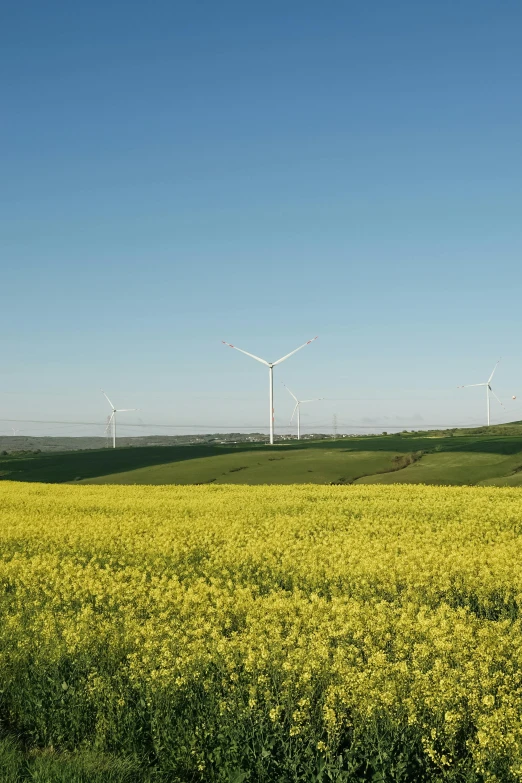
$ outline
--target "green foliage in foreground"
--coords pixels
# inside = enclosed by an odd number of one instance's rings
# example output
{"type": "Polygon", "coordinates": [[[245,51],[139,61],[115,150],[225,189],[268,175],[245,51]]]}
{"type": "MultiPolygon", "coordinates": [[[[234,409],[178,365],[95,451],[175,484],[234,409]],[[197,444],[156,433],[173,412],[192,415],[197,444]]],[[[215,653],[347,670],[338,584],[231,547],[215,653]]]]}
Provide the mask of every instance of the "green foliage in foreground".
{"type": "Polygon", "coordinates": [[[113,755],[89,750],[72,752],[59,752],[49,749],[45,751],[36,750],[28,751],[24,750],[21,743],[8,736],[0,737],[0,783],[144,783],[150,779],[137,762],[113,755]]]}

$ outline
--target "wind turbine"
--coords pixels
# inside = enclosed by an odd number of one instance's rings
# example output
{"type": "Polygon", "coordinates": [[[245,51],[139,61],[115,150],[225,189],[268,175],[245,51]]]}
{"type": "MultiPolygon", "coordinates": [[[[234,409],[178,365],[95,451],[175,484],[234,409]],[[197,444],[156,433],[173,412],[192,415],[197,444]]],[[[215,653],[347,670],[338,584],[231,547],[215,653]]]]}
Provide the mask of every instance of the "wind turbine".
{"type": "Polygon", "coordinates": [[[106,431],[110,430],[112,424],[113,448],[116,448],[116,414],[119,412],[125,412],[136,411],[139,409],[116,409],[111,401],[103,390],[101,390],[103,394],[109,403],[111,407],[112,411],[111,415],[108,420],[107,425],[106,431]]]}
{"type": "Polygon", "coordinates": [[[460,386],[456,388],[466,388],[484,386],[486,387],[487,409],[487,425],[490,426],[490,392],[501,405],[504,408],[503,404],[494,392],[491,387],[491,381],[498,365],[500,361],[500,358],[496,363],[491,374],[486,382],[475,384],[460,386]]]}
{"type": "Polygon", "coordinates": [[[290,421],[292,422],[295,414],[297,411],[297,439],[300,440],[300,404],[323,400],[325,398],[316,398],[304,400],[299,400],[287,386],[283,384],[289,393],[293,398],[296,402],[290,421]]]}
{"type": "Polygon", "coordinates": [[[13,436],[16,436],[18,434],[19,430],[13,427],[12,428],[13,436]]]}
{"type": "Polygon", "coordinates": [[[235,349],[269,367],[269,417],[270,439],[270,444],[273,445],[274,441],[274,414],[273,391],[273,368],[284,361],[291,356],[317,339],[317,336],[316,336],[280,359],[274,362],[269,362],[265,360],[224,341],[221,342],[230,347],[235,349]]]}

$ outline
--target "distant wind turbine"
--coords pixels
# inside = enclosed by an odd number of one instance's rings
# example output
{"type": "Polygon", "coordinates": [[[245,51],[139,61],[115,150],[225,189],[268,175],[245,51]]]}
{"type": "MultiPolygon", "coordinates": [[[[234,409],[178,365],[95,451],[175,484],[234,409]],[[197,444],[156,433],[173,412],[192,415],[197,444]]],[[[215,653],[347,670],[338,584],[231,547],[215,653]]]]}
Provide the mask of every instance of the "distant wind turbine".
{"type": "Polygon", "coordinates": [[[15,428],[11,428],[13,433],[13,436],[16,436],[19,431],[19,430],[15,428]]]}
{"type": "Polygon", "coordinates": [[[120,412],[127,412],[136,411],[140,409],[116,409],[111,401],[103,390],[101,390],[108,402],[111,407],[112,412],[108,420],[107,425],[106,431],[110,431],[112,425],[113,448],[116,448],[116,414],[120,412]]]}
{"type": "Polygon", "coordinates": [[[323,400],[325,398],[316,398],[304,400],[299,400],[287,386],[283,384],[296,403],[291,417],[290,422],[292,422],[297,411],[297,439],[300,440],[300,408],[301,404],[306,403],[323,400]]]}
{"type": "Polygon", "coordinates": [[[230,347],[235,349],[269,367],[269,412],[270,444],[273,445],[274,441],[274,414],[273,391],[273,368],[284,361],[291,356],[317,339],[317,336],[316,336],[280,359],[274,362],[269,362],[265,360],[224,341],[221,342],[230,347]]]}
{"type": "Polygon", "coordinates": [[[491,387],[491,381],[498,365],[501,360],[499,359],[496,363],[491,374],[486,382],[461,386],[456,387],[459,388],[466,388],[484,386],[486,387],[487,409],[487,425],[490,426],[490,392],[504,409],[505,409],[503,404],[494,392],[491,387]]]}

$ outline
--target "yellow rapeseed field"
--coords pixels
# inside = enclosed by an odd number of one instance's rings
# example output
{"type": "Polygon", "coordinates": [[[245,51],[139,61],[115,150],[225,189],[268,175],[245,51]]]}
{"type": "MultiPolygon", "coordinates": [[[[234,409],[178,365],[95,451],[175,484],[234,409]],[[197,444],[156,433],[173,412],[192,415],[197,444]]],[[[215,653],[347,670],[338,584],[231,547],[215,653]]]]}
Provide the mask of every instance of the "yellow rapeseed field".
{"type": "Polygon", "coordinates": [[[170,781],[479,781],[503,783],[522,780],[522,632],[519,609],[522,599],[522,493],[518,489],[405,486],[206,486],[184,487],[53,486],[4,482],[0,484],[0,721],[37,747],[82,748],[136,755],[170,781]]]}

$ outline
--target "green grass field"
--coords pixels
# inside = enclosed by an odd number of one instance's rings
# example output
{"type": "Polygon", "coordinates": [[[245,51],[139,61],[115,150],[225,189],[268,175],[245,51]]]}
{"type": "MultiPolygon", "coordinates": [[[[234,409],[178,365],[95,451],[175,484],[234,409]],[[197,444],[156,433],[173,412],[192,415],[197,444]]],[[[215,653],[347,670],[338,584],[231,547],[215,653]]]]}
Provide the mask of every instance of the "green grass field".
{"type": "Polygon", "coordinates": [[[38,752],[25,750],[19,741],[10,736],[0,737],[0,783],[144,783],[149,780],[134,760],[119,756],[90,751],[58,752],[48,749],[38,752]]]}
{"type": "Polygon", "coordinates": [[[488,483],[492,485],[503,483],[513,486],[522,474],[513,472],[522,468],[522,452],[511,455],[492,453],[457,451],[427,454],[414,463],[395,473],[391,473],[369,476],[359,479],[359,483],[406,483],[447,485],[488,483]],[[514,479],[514,484],[509,480],[514,479]]]}
{"type": "Polygon", "coordinates": [[[146,467],[96,478],[87,479],[81,483],[156,484],[229,483],[240,484],[350,483],[362,476],[393,470],[394,460],[401,457],[399,453],[389,451],[377,452],[355,451],[347,453],[339,449],[332,448],[328,450],[309,449],[282,451],[259,450],[207,457],[146,467]]]}
{"type": "Polygon", "coordinates": [[[497,426],[494,434],[464,433],[452,436],[410,434],[281,443],[271,448],[263,444],[169,446],[91,450],[74,452],[8,455],[0,456],[0,479],[57,483],[180,484],[231,483],[235,484],[348,483],[385,483],[474,484],[516,486],[522,485],[522,435],[501,435],[497,426]]]}

